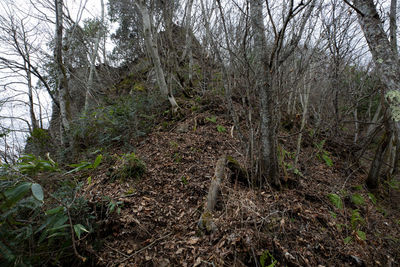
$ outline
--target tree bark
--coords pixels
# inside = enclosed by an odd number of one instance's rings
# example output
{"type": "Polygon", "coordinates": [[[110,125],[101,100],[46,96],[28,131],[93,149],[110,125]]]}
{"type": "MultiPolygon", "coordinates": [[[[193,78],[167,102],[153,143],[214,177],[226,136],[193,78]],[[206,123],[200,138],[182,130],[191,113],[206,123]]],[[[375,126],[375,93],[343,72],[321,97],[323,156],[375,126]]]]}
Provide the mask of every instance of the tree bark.
{"type": "MultiPolygon", "coordinates": [[[[384,30],[382,22],[377,11],[376,6],[373,0],[354,0],[353,2],[355,10],[357,10],[359,23],[366,39],[375,64],[380,76],[382,82],[385,86],[385,97],[386,103],[389,107],[390,111],[389,119],[394,120],[386,123],[393,123],[398,135],[400,131],[400,75],[399,77],[400,70],[398,62],[398,55],[394,52],[387,36],[384,30]]],[[[367,181],[367,186],[372,189],[374,189],[379,186],[379,171],[380,171],[384,152],[390,140],[389,131],[390,125],[386,130],[385,140],[381,142],[381,146],[377,149],[375,158],[371,165],[367,181]]]]}
{"type": "Polygon", "coordinates": [[[273,100],[273,91],[271,86],[272,80],[270,66],[269,68],[265,34],[264,19],[262,13],[263,5],[261,0],[252,0],[250,3],[251,17],[251,21],[254,33],[254,47],[256,58],[256,64],[261,67],[261,71],[257,75],[258,78],[257,85],[260,97],[260,121],[261,143],[261,153],[259,162],[260,170],[260,174],[259,185],[265,185],[270,180],[275,187],[280,188],[279,172],[277,154],[276,138],[274,128],[274,124],[272,120],[274,98],[273,100]]]}
{"type": "Polygon", "coordinates": [[[390,13],[390,25],[389,29],[390,33],[390,42],[392,49],[393,52],[397,54],[398,54],[397,41],[397,0],[391,0],[390,13]]]}
{"type": "Polygon", "coordinates": [[[55,59],[57,66],[57,82],[59,103],[60,107],[61,131],[61,139],[64,146],[68,146],[69,145],[67,133],[70,131],[70,102],[68,88],[68,82],[67,78],[66,69],[63,63],[62,52],[63,25],[63,0],[55,0],[56,16],[56,29],[55,44],[54,53],[55,59]]]}
{"type": "Polygon", "coordinates": [[[185,47],[183,52],[181,61],[183,61],[188,55],[189,63],[189,71],[188,69],[189,84],[192,85],[193,81],[193,64],[192,43],[192,26],[191,28],[192,20],[192,10],[193,0],[188,0],[186,9],[186,13],[185,30],[186,36],[185,47]]]}
{"type": "Polygon", "coordinates": [[[153,38],[151,21],[149,11],[144,1],[140,0],[134,2],[139,11],[142,17],[143,28],[144,34],[145,43],[147,50],[151,57],[155,69],[157,80],[158,85],[162,93],[167,96],[170,103],[174,112],[178,111],[178,106],[176,101],[172,93],[168,88],[165,78],[164,71],[163,71],[160,59],[158,52],[158,48],[157,41],[153,38]]]}
{"type": "Polygon", "coordinates": [[[90,104],[90,100],[93,96],[92,97],[93,91],[93,78],[95,70],[96,63],[96,59],[98,54],[101,36],[102,28],[104,25],[104,2],[105,1],[101,0],[101,23],[100,23],[98,31],[96,35],[95,45],[91,55],[90,56],[90,67],[89,74],[86,91],[85,100],[84,112],[87,113],[89,109],[90,104]]]}

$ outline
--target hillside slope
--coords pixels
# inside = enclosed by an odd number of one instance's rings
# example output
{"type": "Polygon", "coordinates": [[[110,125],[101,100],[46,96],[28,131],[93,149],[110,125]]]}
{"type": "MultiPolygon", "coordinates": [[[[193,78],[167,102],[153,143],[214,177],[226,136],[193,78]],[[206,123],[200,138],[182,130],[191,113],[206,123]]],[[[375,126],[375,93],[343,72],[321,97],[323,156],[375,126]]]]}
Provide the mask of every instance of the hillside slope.
{"type": "MultiPolygon", "coordinates": [[[[301,156],[302,170],[296,174],[288,170],[288,184],[281,190],[249,188],[239,183],[231,183],[227,178],[223,181],[221,202],[214,216],[218,230],[211,234],[202,233],[197,226],[217,160],[221,155],[230,155],[242,162],[244,158],[240,152],[239,141],[230,132],[232,125],[224,110],[217,108],[197,113],[186,111],[184,118],[177,122],[171,122],[168,127],[158,127],[149,135],[133,142],[136,147],[135,155],[146,163],[146,173],[139,179],[112,179],[114,165],[104,166],[93,175],[91,184],[85,188],[85,195],[94,205],[107,196],[120,206],[120,214],[115,213],[104,222],[93,243],[96,248],[82,244],[82,248],[94,256],[94,264],[106,266],[276,266],[315,266],[396,266],[400,259],[400,214],[396,203],[392,206],[368,193],[363,187],[365,175],[357,169],[345,169],[343,159],[331,156],[334,166],[329,166],[318,156],[319,150],[310,144],[304,148],[301,156]],[[217,130],[217,125],[223,126],[227,131],[217,130]]],[[[293,150],[295,139],[285,137],[284,132],[280,145],[287,150],[293,150]]],[[[393,190],[387,190],[394,199],[393,190]]]]}

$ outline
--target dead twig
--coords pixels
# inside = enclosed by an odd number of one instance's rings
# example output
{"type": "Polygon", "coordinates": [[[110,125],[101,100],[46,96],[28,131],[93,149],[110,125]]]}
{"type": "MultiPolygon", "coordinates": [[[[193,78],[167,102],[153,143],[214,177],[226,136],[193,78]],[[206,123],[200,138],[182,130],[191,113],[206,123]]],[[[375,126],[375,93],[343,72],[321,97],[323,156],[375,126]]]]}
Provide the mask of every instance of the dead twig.
{"type": "Polygon", "coordinates": [[[128,257],[127,257],[124,259],[118,262],[118,264],[122,263],[130,259],[141,252],[154,245],[154,244],[171,235],[172,234],[171,232],[155,240],[148,245],[138,250],[128,257]]]}

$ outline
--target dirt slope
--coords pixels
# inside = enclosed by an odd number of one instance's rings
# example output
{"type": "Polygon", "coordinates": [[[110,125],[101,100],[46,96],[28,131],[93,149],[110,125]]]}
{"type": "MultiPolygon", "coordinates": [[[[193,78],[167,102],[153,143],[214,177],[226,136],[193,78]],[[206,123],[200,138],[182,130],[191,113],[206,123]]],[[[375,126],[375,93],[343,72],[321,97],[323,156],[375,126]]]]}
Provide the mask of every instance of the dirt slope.
{"type": "MultiPolygon", "coordinates": [[[[276,260],[276,266],[396,266],[400,260],[399,242],[400,216],[398,208],[386,206],[382,200],[374,205],[362,186],[365,175],[356,171],[344,169],[342,159],[332,157],[334,165],[330,167],[322,160],[318,159],[317,151],[312,145],[303,149],[301,176],[288,172],[289,183],[280,192],[270,189],[251,189],[239,184],[232,184],[225,178],[222,190],[222,203],[215,214],[215,221],[219,231],[209,235],[199,232],[197,225],[217,159],[222,155],[231,155],[243,163],[238,140],[231,136],[231,122],[219,111],[214,114],[209,112],[186,116],[167,130],[160,127],[143,139],[135,142],[137,156],[145,162],[147,167],[146,173],[140,180],[112,181],[106,171],[99,172],[93,179],[93,183],[85,189],[86,195],[93,203],[100,202],[106,196],[120,203],[121,211],[119,215],[115,213],[108,220],[103,222],[94,246],[80,246],[94,256],[95,264],[107,266],[268,266],[276,260]],[[344,209],[337,209],[328,198],[329,193],[340,193],[343,198],[344,209]],[[350,200],[354,194],[359,194],[365,203],[356,205],[350,200]],[[365,232],[366,240],[361,239],[356,231],[365,232]],[[225,126],[226,132],[218,132],[217,125],[225,126]],[[353,213],[357,209],[361,219],[355,220],[353,213]],[[209,120],[212,116],[216,116],[216,123],[209,120]],[[352,240],[346,245],[345,237],[352,240]]],[[[293,152],[294,140],[283,138],[281,146],[293,152]]]]}

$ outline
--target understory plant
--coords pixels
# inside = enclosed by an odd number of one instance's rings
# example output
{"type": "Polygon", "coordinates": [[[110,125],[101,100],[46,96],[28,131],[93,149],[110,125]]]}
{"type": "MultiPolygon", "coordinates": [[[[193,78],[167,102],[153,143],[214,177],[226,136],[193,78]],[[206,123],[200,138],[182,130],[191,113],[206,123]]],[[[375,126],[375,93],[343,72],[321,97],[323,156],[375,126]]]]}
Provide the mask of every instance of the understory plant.
{"type": "Polygon", "coordinates": [[[55,189],[47,190],[40,184],[39,180],[49,173],[60,177],[63,173],[49,156],[46,160],[32,155],[28,155],[21,158],[17,164],[13,166],[4,164],[0,166],[0,255],[0,266],[24,266],[72,264],[78,258],[82,261],[86,260],[78,251],[79,240],[92,231],[94,218],[90,211],[88,203],[80,194],[82,183],[71,181],[63,178],[55,189]]]}

